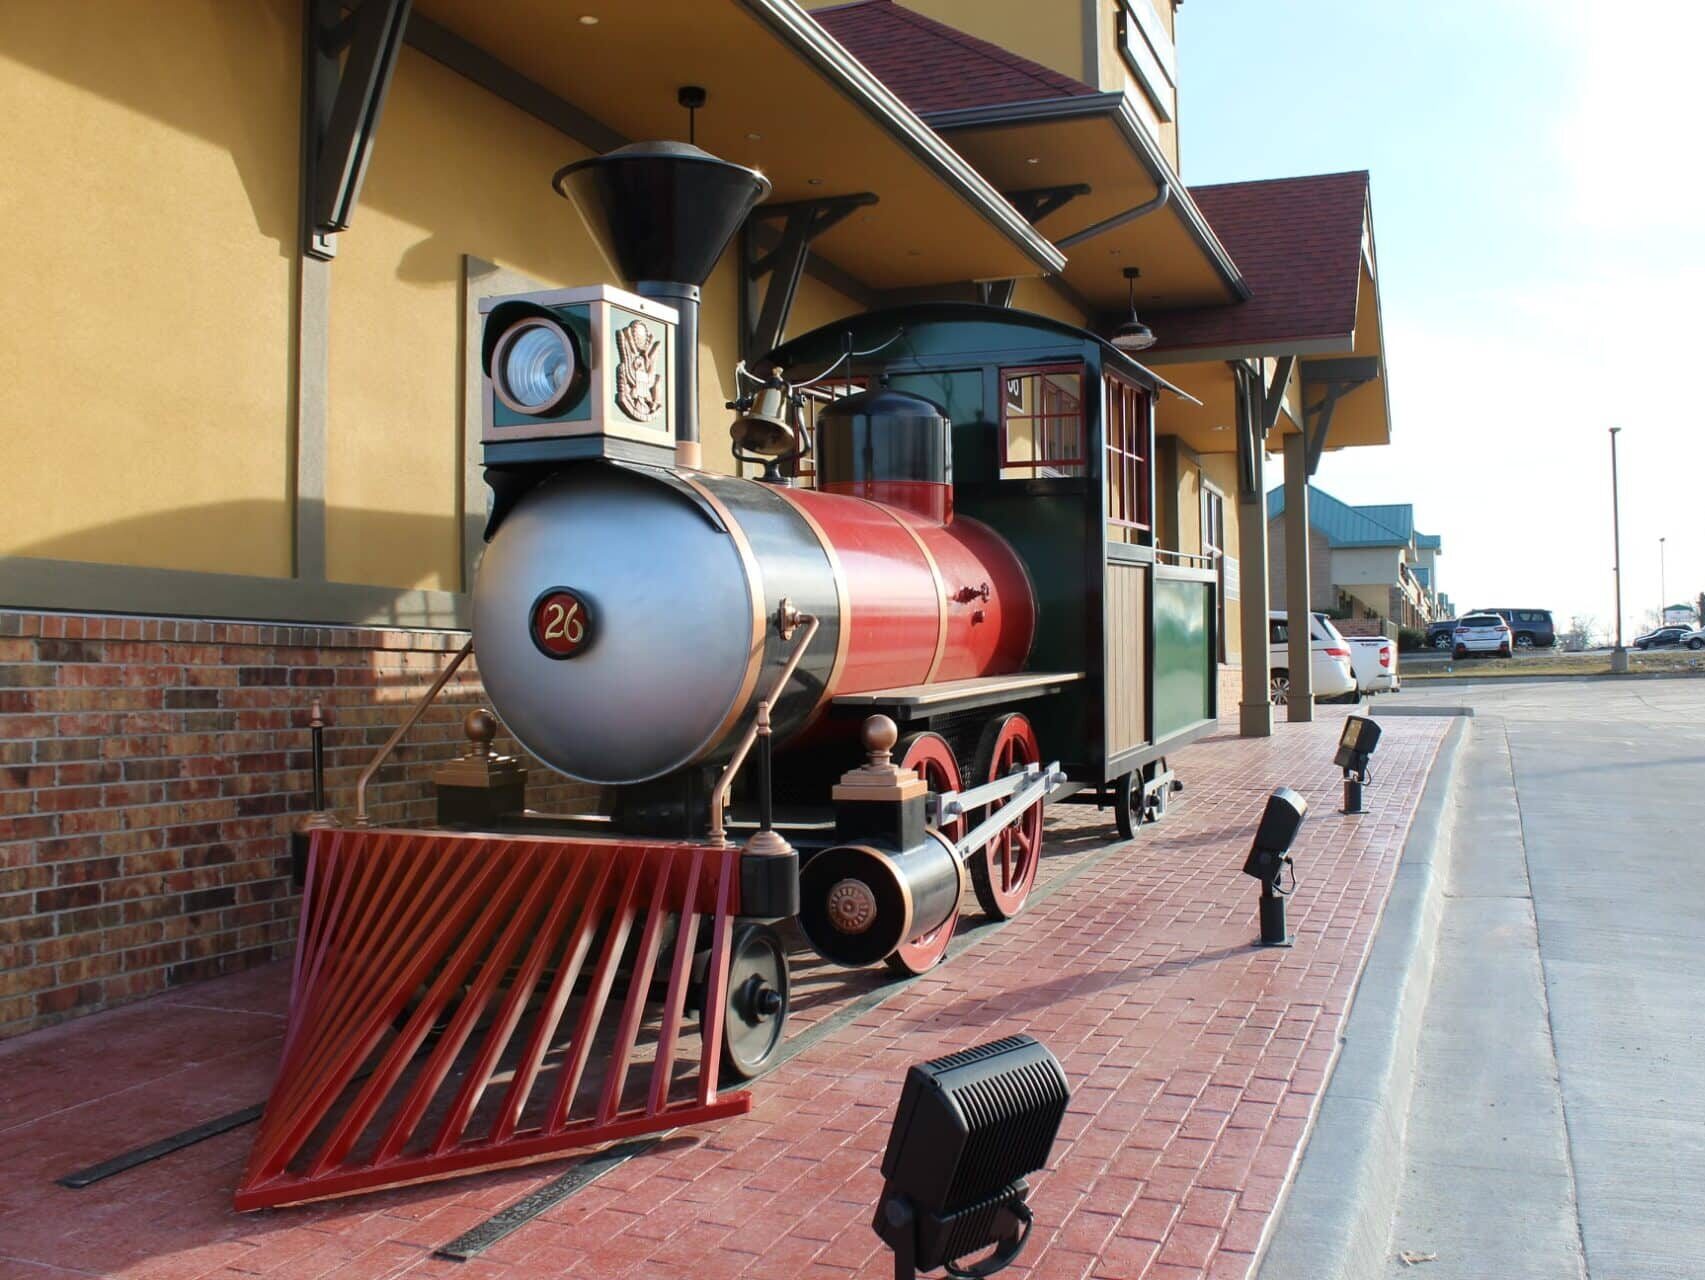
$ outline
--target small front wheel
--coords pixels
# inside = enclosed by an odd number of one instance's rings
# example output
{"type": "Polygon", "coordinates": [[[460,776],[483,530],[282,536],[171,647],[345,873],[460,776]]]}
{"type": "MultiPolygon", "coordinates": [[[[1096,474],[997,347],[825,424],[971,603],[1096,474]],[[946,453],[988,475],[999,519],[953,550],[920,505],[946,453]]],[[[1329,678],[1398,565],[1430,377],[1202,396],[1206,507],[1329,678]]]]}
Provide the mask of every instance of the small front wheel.
{"type": "Polygon", "coordinates": [[[737,927],[732,936],[723,1021],[722,1066],[727,1075],[744,1082],[762,1074],[772,1066],[782,1044],[789,1007],[789,977],[786,951],[778,932],[766,924],[747,924],[737,927]]]}
{"type": "Polygon", "coordinates": [[[1697,651],[1705,649],[1705,638],[1696,637],[1687,641],[1687,646],[1690,650],[1697,651]]]}
{"type": "Polygon", "coordinates": [[[1290,683],[1287,670],[1273,670],[1270,676],[1270,698],[1274,706],[1288,706],[1290,683]]]}
{"type": "Polygon", "coordinates": [[[1127,840],[1135,838],[1137,826],[1143,821],[1142,806],[1142,781],[1138,772],[1134,771],[1124,775],[1113,783],[1115,825],[1120,838],[1127,840]]]}

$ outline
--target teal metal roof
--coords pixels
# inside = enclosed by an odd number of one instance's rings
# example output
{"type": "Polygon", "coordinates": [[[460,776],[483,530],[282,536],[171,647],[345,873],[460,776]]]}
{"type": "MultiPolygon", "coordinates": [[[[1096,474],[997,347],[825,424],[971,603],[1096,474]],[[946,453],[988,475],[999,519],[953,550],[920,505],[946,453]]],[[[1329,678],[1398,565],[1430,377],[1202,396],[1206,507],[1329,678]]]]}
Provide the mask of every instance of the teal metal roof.
{"type": "MultiPolygon", "coordinates": [[[[1336,548],[1407,547],[1413,536],[1413,507],[1409,504],[1357,507],[1342,502],[1311,483],[1308,488],[1311,527],[1326,536],[1329,545],[1336,548]],[[1380,516],[1390,512],[1389,518],[1400,522],[1401,529],[1380,516]]],[[[1282,484],[1267,494],[1267,508],[1269,521],[1284,513],[1284,492],[1282,484]]]]}
{"type": "Polygon", "coordinates": [[[1411,566],[1411,571],[1417,582],[1424,588],[1431,588],[1431,582],[1430,569],[1423,565],[1416,564],[1411,566]]]}
{"type": "Polygon", "coordinates": [[[1418,549],[1425,549],[1440,550],[1442,546],[1442,539],[1441,535],[1424,534],[1417,531],[1415,535],[1415,544],[1418,549]]]}

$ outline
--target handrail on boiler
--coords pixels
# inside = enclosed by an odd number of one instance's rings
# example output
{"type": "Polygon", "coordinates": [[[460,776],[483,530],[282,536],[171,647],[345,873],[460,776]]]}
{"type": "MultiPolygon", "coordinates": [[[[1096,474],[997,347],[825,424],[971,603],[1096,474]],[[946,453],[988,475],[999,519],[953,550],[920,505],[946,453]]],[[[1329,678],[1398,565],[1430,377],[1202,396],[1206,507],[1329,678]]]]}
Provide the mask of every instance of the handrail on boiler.
{"type": "Polygon", "coordinates": [[[406,734],[418,721],[474,648],[471,636],[443,671],[404,721],[391,735],[360,775],[356,786],[355,825],[362,828],[370,825],[366,807],[366,791],[369,783],[406,734]]]}
{"type": "Polygon", "coordinates": [[[712,843],[721,847],[728,847],[724,817],[726,803],[734,782],[760,732],[769,723],[769,713],[787,685],[819,627],[819,619],[814,615],[801,613],[784,599],[775,620],[785,640],[797,629],[799,634],[788,657],[766,696],[760,702],[757,711],[718,780],[712,793],[709,836],[712,843]]]}

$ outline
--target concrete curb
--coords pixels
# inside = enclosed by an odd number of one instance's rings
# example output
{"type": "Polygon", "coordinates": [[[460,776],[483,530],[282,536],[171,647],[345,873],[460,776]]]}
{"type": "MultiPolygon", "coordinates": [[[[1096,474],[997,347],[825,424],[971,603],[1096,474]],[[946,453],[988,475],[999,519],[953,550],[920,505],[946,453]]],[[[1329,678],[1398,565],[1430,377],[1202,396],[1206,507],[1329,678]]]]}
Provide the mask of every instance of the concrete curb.
{"type": "Polygon", "coordinates": [[[1260,1280],[1361,1280],[1384,1273],[1390,1225],[1402,1179],[1404,1136],[1413,1089],[1416,1049],[1431,984],[1455,804],[1454,789],[1459,754],[1471,721],[1457,716],[1445,736],[1413,820],[1366,967],[1358,980],[1337,1061],[1301,1158],[1272,1222],[1257,1272],[1260,1280]]]}
{"type": "Polygon", "coordinates": [[[1405,691],[1413,692],[1436,685],[1500,684],[1505,683],[1544,683],[1578,681],[1632,681],[1701,678],[1705,676],[1705,671],[1633,671],[1619,674],[1605,673],[1558,674],[1456,675],[1416,675],[1411,677],[1416,687],[1405,691]]]}

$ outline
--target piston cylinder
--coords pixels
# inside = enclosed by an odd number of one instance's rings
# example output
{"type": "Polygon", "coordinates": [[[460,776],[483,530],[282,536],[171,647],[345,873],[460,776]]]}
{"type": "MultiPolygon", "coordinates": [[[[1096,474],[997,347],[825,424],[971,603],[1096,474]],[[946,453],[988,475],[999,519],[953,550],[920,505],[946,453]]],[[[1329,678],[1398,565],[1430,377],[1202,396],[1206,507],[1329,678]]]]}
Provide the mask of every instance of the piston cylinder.
{"type": "Polygon", "coordinates": [[[823,851],[810,858],[800,874],[800,923],[818,953],[839,964],[853,968],[881,961],[904,943],[928,933],[946,921],[957,907],[962,889],[962,866],[945,836],[931,829],[922,844],[898,853],[864,845],[841,845],[823,851]]]}

